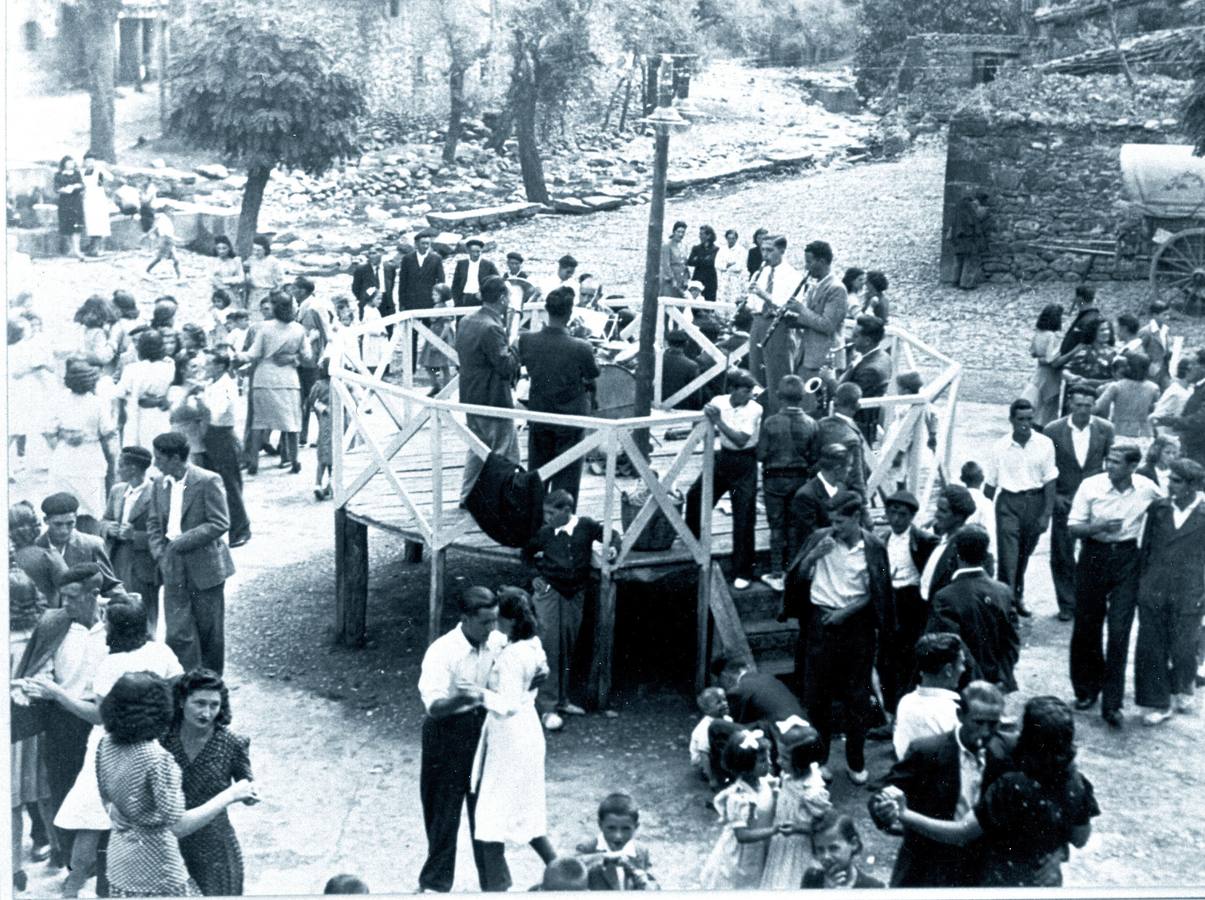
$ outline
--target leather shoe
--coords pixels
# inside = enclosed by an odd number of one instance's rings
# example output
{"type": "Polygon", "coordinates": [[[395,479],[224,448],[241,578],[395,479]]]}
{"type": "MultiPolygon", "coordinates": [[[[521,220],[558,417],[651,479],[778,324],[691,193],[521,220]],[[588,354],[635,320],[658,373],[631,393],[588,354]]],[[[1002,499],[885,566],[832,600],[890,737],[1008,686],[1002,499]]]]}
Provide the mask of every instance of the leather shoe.
{"type": "Polygon", "coordinates": [[[1119,710],[1110,710],[1110,711],[1102,713],[1102,717],[1106,724],[1115,729],[1121,729],[1124,725],[1124,718],[1122,714],[1119,710]]]}
{"type": "Polygon", "coordinates": [[[1015,604],[1015,610],[1018,615],[1025,618],[1028,618],[1032,616],[1032,612],[1028,608],[1023,601],[1017,600],[1015,604]]]}
{"type": "Polygon", "coordinates": [[[880,741],[891,740],[893,736],[893,726],[890,724],[884,724],[870,729],[866,735],[867,739],[873,741],[880,741]]]}
{"type": "Polygon", "coordinates": [[[1077,698],[1074,702],[1074,709],[1082,711],[1090,709],[1096,703],[1096,697],[1090,698],[1077,698]]]}
{"type": "Polygon", "coordinates": [[[1073,613],[1065,611],[1059,611],[1057,616],[1058,621],[1063,622],[1068,622],[1073,621],[1074,617],[1073,613]]]}

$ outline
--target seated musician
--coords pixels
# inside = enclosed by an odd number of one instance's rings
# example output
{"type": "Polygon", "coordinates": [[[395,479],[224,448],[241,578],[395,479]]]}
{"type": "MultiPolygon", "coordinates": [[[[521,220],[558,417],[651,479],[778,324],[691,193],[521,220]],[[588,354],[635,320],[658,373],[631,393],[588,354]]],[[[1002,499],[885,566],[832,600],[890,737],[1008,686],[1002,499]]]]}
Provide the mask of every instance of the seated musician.
{"type": "MultiPolygon", "coordinates": [[[[530,378],[530,395],[527,405],[531,411],[575,415],[589,415],[591,406],[589,394],[599,373],[591,344],[568,333],[574,307],[574,298],[571,291],[559,287],[548,294],[545,303],[548,322],[541,330],[520,333],[517,353],[530,378]]],[[[581,440],[582,429],[556,426],[532,422],[529,427],[528,470],[533,471],[550,461],[581,440]]],[[[579,488],[582,462],[578,459],[550,479],[549,490],[564,489],[576,500],[579,488]]]]}

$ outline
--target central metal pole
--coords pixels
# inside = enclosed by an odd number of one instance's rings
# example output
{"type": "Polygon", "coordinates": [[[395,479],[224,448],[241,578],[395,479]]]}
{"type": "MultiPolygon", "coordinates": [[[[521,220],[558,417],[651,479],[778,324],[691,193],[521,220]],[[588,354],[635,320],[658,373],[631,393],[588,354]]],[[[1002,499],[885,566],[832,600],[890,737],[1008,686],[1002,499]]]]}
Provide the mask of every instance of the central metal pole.
{"type": "MultiPolygon", "coordinates": [[[[663,236],[670,131],[669,127],[660,124],[656,128],[653,180],[648,229],[641,325],[640,331],[635,404],[635,416],[650,415],[654,393],[656,319],[659,311],[661,241],[663,236]]],[[[633,434],[636,445],[647,460],[650,450],[649,431],[641,428],[633,434]]]]}

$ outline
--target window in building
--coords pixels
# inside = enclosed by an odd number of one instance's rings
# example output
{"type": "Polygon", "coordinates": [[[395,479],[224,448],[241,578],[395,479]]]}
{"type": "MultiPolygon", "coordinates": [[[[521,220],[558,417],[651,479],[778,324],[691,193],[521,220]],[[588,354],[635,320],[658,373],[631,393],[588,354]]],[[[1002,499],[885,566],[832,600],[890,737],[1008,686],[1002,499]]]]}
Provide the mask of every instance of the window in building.
{"type": "Polygon", "coordinates": [[[42,36],[40,27],[37,22],[32,20],[26,22],[23,27],[23,38],[25,50],[29,52],[37,52],[40,48],[42,36]]]}
{"type": "Polygon", "coordinates": [[[389,0],[388,6],[389,8],[389,16],[392,18],[396,18],[400,17],[401,7],[401,0],[389,0]]]}
{"type": "Polygon", "coordinates": [[[974,54],[973,63],[972,84],[985,84],[996,80],[1003,62],[1002,57],[994,54],[974,54]]]}

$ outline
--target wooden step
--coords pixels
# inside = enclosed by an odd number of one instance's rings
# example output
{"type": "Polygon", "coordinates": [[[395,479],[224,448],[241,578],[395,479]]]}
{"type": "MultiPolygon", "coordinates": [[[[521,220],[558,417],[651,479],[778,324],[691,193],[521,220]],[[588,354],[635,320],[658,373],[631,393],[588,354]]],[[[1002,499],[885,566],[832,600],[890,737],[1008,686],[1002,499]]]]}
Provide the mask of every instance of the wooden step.
{"type": "Polygon", "coordinates": [[[769,656],[784,652],[793,655],[799,631],[798,625],[793,621],[783,623],[771,618],[744,623],[744,631],[750,647],[757,658],[763,654],[769,656]]]}
{"type": "Polygon", "coordinates": [[[730,590],[733,602],[742,621],[746,622],[775,617],[781,608],[782,596],[760,581],[756,581],[748,588],[742,591],[730,590]]]}

